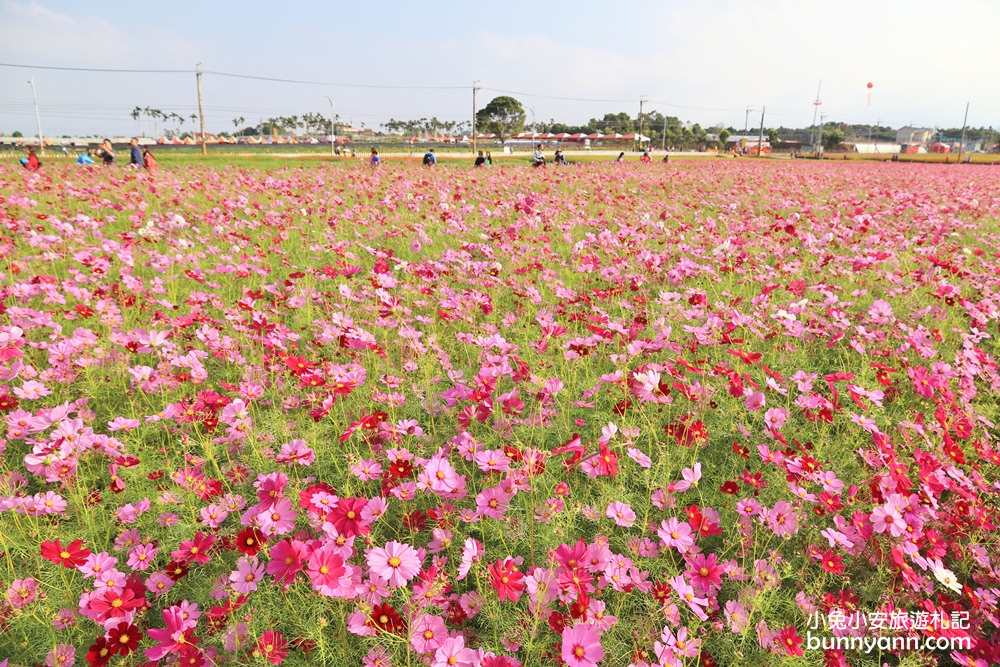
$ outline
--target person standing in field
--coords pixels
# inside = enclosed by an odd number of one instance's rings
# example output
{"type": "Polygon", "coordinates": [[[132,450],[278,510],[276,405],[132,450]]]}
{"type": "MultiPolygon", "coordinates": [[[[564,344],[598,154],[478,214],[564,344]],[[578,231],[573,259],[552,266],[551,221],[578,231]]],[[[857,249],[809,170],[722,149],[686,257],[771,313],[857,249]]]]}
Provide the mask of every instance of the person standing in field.
{"type": "Polygon", "coordinates": [[[475,159],[474,167],[484,167],[486,164],[486,159],[484,155],[483,151],[479,151],[476,159],[475,159]]]}
{"type": "Polygon", "coordinates": [[[623,163],[625,160],[625,154],[623,150],[619,155],[615,161],[617,163],[623,163]]]}
{"type": "Polygon", "coordinates": [[[129,168],[139,169],[144,166],[143,159],[143,150],[140,148],[137,137],[133,137],[130,141],[130,161],[129,168]]]}
{"type": "Polygon", "coordinates": [[[102,143],[95,153],[101,158],[104,166],[109,167],[113,165],[115,160],[115,151],[110,140],[105,138],[102,143]]]}
{"type": "Polygon", "coordinates": [[[381,161],[379,157],[377,149],[372,146],[370,156],[370,165],[373,167],[377,167],[380,165],[381,161]]]}
{"type": "Polygon", "coordinates": [[[640,159],[640,162],[644,164],[650,164],[652,163],[652,159],[648,151],[645,151],[640,159]]]}
{"type": "Polygon", "coordinates": [[[436,162],[436,157],[433,149],[429,149],[425,154],[423,158],[423,165],[429,167],[435,166],[436,162]]]}
{"type": "Polygon", "coordinates": [[[492,166],[492,161],[491,152],[487,150],[486,155],[486,166],[492,166]]]}
{"type": "Polygon", "coordinates": [[[158,170],[158,164],[148,147],[143,147],[141,152],[142,156],[142,166],[147,170],[150,175],[155,175],[158,170]]]}

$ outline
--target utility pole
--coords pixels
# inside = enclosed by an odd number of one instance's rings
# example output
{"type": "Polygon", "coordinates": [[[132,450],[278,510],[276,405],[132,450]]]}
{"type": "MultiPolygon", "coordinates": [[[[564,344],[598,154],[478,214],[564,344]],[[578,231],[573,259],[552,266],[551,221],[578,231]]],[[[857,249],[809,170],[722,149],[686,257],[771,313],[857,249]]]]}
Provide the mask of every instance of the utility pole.
{"type": "Polygon", "coordinates": [[[477,151],[477,141],[476,137],[477,131],[476,114],[477,110],[476,99],[476,94],[479,89],[477,85],[481,81],[473,81],[472,94],[472,149],[474,156],[477,151]]]}
{"type": "Polygon", "coordinates": [[[749,113],[755,110],[749,105],[746,108],[745,121],[745,125],[744,134],[745,136],[748,132],[748,123],[749,113]]]}
{"type": "Polygon", "coordinates": [[[33,98],[39,146],[40,153],[44,154],[44,148],[42,128],[41,126],[39,109],[38,105],[36,92],[32,77],[28,81],[29,85],[31,86],[33,98]]]}
{"type": "Polygon", "coordinates": [[[762,110],[758,144],[758,152],[757,157],[762,157],[762,147],[764,124],[764,117],[766,110],[766,105],[762,110]]]}
{"type": "Polygon", "coordinates": [[[813,137],[812,143],[817,156],[818,157],[820,153],[820,149],[816,140],[816,119],[820,105],[822,104],[822,100],[820,99],[821,83],[821,79],[817,91],[817,96],[814,102],[813,137]]]}
{"type": "Polygon", "coordinates": [[[648,98],[644,95],[640,97],[639,122],[639,137],[640,137],[638,142],[641,148],[641,139],[643,131],[644,121],[643,107],[644,103],[648,98]]]}
{"type": "Polygon", "coordinates": [[[664,119],[662,137],[662,148],[665,152],[666,146],[665,142],[666,138],[667,118],[664,114],[664,119]]]}
{"type": "MultiPolygon", "coordinates": [[[[968,101],[967,103],[964,120],[963,121],[963,125],[958,158],[958,162],[960,165],[962,158],[962,154],[964,150],[966,137],[967,119],[968,117],[969,105],[968,101]]],[[[37,105],[36,107],[36,114],[37,112],[37,105]]]]}
{"type": "Polygon", "coordinates": [[[329,96],[325,96],[330,103],[331,111],[330,121],[331,133],[331,157],[335,155],[336,134],[334,104],[333,99],[329,96]]]}
{"type": "Polygon", "coordinates": [[[205,130],[203,106],[203,101],[201,81],[202,72],[200,70],[200,62],[196,64],[196,74],[198,101],[200,124],[201,143],[203,156],[207,156],[207,148],[205,136],[205,130]]]}
{"type": "Polygon", "coordinates": [[[820,121],[818,131],[818,141],[819,141],[818,145],[822,146],[823,140],[823,131],[825,127],[825,119],[828,115],[824,113],[820,113],[820,121]]]}

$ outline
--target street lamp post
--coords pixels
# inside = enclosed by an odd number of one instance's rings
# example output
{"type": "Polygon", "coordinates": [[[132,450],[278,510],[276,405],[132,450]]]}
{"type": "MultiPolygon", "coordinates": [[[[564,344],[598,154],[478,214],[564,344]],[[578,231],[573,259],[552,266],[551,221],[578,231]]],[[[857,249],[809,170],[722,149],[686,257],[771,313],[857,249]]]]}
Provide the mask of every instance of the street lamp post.
{"type": "Polygon", "coordinates": [[[44,150],[43,135],[41,126],[39,109],[35,87],[33,82],[33,78],[29,78],[28,82],[32,90],[38,137],[39,147],[39,151],[44,155],[44,150]]]}
{"type": "Polygon", "coordinates": [[[330,122],[331,134],[331,156],[335,156],[336,134],[334,103],[333,99],[329,96],[323,96],[329,101],[331,110],[330,122]]]}

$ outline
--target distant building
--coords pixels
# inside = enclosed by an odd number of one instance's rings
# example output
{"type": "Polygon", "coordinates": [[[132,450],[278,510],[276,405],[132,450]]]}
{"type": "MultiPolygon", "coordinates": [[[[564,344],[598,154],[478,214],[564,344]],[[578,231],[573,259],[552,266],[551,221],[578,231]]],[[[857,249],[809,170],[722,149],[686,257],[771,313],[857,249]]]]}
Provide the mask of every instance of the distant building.
{"type": "Polygon", "coordinates": [[[896,143],[910,145],[926,146],[932,139],[935,133],[933,129],[929,128],[920,128],[909,126],[905,126],[896,131],[896,143]]]}

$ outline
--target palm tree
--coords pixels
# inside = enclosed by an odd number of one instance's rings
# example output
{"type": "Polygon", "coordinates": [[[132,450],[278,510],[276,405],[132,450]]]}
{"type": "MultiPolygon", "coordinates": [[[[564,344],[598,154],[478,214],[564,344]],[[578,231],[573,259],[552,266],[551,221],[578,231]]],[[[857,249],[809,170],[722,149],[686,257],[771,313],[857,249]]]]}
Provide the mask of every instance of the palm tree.
{"type": "Polygon", "coordinates": [[[245,118],[241,116],[241,117],[234,118],[232,121],[238,133],[240,125],[241,125],[245,122],[245,118]]]}
{"type": "Polygon", "coordinates": [[[138,136],[141,132],[140,130],[139,119],[142,114],[142,111],[140,107],[136,106],[131,113],[131,117],[135,120],[136,124],[136,135],[138,136]]]}

